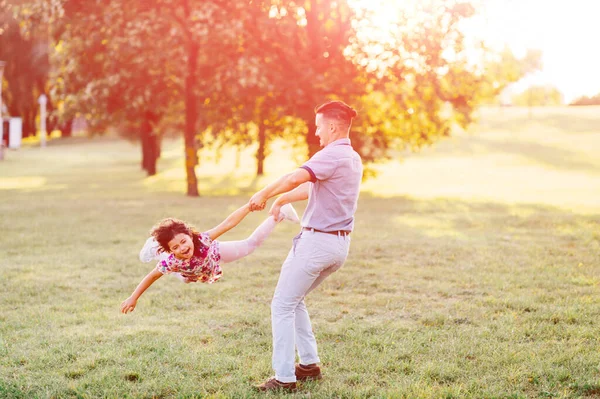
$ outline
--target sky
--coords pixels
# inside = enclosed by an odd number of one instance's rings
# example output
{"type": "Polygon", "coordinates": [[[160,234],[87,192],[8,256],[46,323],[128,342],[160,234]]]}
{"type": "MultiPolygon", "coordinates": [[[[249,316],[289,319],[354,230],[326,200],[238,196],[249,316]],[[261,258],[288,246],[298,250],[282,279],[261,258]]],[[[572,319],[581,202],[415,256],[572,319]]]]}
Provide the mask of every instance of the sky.
{"type": "MultiPolygon", "coordinates": [[[[528,48],[542,50],[543,69],[521,81],[513,87],[513,92],[519,92],[532,85],[552,85],[563,93],[566,104],[581,95],[595,95],[600,93],[600,0],[470,0],[478,7],[479,13],[467,25],[469,35],[482,39],[491,47],[501,49],[507,44],[517,56],[522,56],[528,48]]],[[[383,21],[394,15],[394,9],[401,7],[410,7],[416,0],[350,0],[353,5],[373,9],[383,21]]]]}
{"type": "Polygon", "coordinates": [[[528,47],[542,50],[543,70],[529,77],[519,84],[523,89],[532,84],[546,84],[555,86],[562,92],[567,103],[582,95],[597,95],[600,91],[600,0],[482,0],[483,12],[473,22],[475,27],[474,32],[481,36],[489,44],[495,47],[502,47],[506,42],[517,56],[523,55],[528,47]]]}

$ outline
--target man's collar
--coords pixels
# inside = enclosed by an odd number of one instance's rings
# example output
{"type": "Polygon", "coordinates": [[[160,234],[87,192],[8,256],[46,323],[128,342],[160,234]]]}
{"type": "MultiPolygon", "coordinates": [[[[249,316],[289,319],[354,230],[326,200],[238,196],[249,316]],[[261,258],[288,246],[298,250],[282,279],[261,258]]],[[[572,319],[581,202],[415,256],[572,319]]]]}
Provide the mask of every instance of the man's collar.
{"type": "Polygon", "coordinates": [[[351,145],[351,140],[348,138],[340,138],[330,143],[328,146],[347,145],[351,145]]]}

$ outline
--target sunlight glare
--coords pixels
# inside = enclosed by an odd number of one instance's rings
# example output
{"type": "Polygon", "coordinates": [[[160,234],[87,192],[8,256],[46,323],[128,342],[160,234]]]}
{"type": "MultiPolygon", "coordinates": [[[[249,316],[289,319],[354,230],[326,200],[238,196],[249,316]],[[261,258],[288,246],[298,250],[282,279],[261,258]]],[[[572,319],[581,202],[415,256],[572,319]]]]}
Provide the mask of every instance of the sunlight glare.
{"type": "Polygon", "coordinates": [[[0,178],[0,190],[13,190],[30,189],[41,188],[47,184],[47,178],[40,176],[23,176],[19,177],[4,177],[0,178]]]}
{"type": "Polygon", "coordinates": [[[399,11],[403,8],[410,6],[410,3],[415,3],[415,0],[380,0],[376,1],[370,0],[348,0],[349,5],[357,11],[365,11],[373,13],[372,14],[371,20],[375,26],[387,26],[394,22],[398,16],[399,11]]]}

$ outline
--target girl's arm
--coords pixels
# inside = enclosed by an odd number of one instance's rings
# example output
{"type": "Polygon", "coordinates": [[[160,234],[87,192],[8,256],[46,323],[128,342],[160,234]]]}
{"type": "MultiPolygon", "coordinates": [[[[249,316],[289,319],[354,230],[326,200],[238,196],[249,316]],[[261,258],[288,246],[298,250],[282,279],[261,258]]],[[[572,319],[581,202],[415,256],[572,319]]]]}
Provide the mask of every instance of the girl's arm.
{"type": "Polygon", "coordinates": [[[138,298],[145,292],[145,290],[149,287],[157,280],[164,275],[156,269],[154,269],[149,273],[148,273],[135,289],[131,296],[124,301],[121,305],[121,313],[128,313],[134,310],[136,306],[138,298]]]}
{"type": "Polygon", "coordinates": [[[211,240],[214,240],[223,234],[239,224],[250,212],[250,207],[248,203],[238,209],[228,216],[225,220],[215,227],[211,229],[206,232],[209,236],[211,240]]]}

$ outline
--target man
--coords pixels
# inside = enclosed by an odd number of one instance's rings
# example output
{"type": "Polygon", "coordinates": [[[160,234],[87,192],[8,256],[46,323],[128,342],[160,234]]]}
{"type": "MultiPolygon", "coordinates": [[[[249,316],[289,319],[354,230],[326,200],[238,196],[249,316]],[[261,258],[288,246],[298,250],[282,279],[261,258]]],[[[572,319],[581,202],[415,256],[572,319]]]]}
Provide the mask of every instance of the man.
{"type": "Polygon", "coordinates": [[[296,391],[296,380],[321,379],[316,342],[304,300],[305,296],[320,284],[323,280],[342,266],[348,253],[363,170],[361,159],[351,146],[349,135],[352,120],[357,115],[356,111],[341,101],[330,101],[316,108],[316,133],[323,148],[297,170],[283,176],[254,195],[249,202],[252,210],[263,209],[267,199],[283,193],[273,204],[269,213],[277,218],[281,207],[288,203],[309,199],[301,224],[301,232],[293,239],[293,246],[284,262],[272,302],[273,361],[274,377],[257,387],[260,391],[281,390],[296,391]],[[295,365],[295,350],[297,346],[300,363],[295,365]]]}

